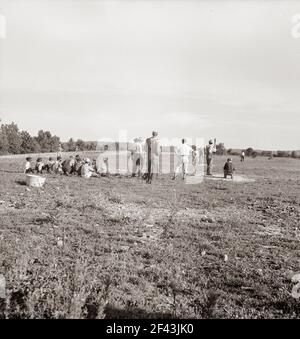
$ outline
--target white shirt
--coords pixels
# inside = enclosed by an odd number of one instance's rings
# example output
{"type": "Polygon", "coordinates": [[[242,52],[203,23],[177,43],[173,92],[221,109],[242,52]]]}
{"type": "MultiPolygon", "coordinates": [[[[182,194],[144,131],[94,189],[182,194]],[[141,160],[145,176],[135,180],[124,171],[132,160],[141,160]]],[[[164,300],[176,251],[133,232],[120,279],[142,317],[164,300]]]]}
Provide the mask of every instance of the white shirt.
{"type": "Polygon", "coordinates": [[[81,169],[81,176],[85,178],[90,178],[92,176],[93,170],[92,166],[89,164],[87,163],[83,165],[81,169]]]}
{"type": "Polygon", "coordinates": [[[190,154],[192,150],[192,149],[189,145],[185,144],[181,144],[178,148],[178,154],[181,156],[187,156],[187,158],[190,154]]]}
{"type": "Polygon", "coordinates": [[[133,151],[134,154],[139,154],[139,155],[143,154],[143,147],[142,143],[135,143],[135,147],[133,151]]]}

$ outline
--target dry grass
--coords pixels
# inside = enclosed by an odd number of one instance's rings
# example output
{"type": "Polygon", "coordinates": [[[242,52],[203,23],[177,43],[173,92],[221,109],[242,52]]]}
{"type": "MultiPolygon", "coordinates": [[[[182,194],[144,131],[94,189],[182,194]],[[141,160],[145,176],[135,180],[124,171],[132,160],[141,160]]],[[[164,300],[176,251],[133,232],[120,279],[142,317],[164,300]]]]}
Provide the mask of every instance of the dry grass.
{"type": "MultiPolygon", "coordinates": [[[[6,299],[0,301],[0,317],[5,318],[267,318],[300,318],[300,302],[290,296],[293,286],[290,278],[300,270],[300,193],[300,161],[292,159],[274,159],[270,161],[260,158],[247,160],[245,164],[236,163],[238,173],[257,180],[250,183],[238,183],[218,181],[206,181],[198,185],[188,185],[172,181],[165,175],[152,185],[146,185],[142,180],[116,177],[85,180],[78,177],[48,176],[44,189],[30,189],[22,185],[23,175],[8,172],[21,167],[21,160],[12,158],[0,161],[0,177],[0,273],[6,277],[7,291],[6,299]]],[[[225,158],[216,157],[215,168],[221,169],[225,158]]]]}

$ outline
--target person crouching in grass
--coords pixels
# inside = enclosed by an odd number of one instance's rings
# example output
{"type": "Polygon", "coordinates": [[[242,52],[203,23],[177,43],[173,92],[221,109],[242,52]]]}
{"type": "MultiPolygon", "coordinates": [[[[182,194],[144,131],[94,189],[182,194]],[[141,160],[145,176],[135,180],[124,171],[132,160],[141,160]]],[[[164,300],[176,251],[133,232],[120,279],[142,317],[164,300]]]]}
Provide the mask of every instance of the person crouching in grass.
{"type": "Polygon", "coordinates": [[[32,159],[31,157],[27,157],[26,159],[25,168],[25,174],[34,173],[34,169],[32,167],[32,159]]]}
{"type": "Polygon", "coordinates": [[[233,179],[233,173],[235,170],[234,166],[232,162],[232,159],[230,158],[228,158],[224,166],[224,177],[226,180],[227,176],[231,176],[231,179],[233,179]]]}

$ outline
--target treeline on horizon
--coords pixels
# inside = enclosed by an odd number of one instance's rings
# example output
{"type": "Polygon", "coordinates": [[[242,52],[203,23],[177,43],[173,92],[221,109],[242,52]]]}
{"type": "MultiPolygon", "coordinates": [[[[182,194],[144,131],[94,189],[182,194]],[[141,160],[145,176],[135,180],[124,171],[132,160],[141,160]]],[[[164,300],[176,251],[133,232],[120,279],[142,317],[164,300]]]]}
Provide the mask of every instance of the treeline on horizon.
{"type": "MultiPolygon", "coordinates": [[[[52,135],[50,131],[40,130],[36,136],[31,136],[29,132],[19,130],[18,125],[13,122],[9,124],[1,124],[0,129],[0,155],[17,154],[30,154],[41,153],[62,152],[85,151],[97,151],[97,142],[93,141],[84,141],[80,139],[76,141],[71,137],[68,142],[62,142],[58,136],[52,135]]],[[[271,158],[274,157],[283,157],[300,158],[300,150],[296,151],[258,151],[250,147],[246,149],[226,149],[224,143],[219,143],[217,146],[217,155],[240,155],[243,150],[247,156],[252,157],[262,156],[271,158]]]]}
{"type": "Polygon", "coordinates": [[[66,151],[64,152],[73,151],[91,151],[96,150],[97,144],[96,142],[86,142],[80,139],[76,141],[71,138],[68,142],[62,142],[58,136],[54,135],[49,131],[40,130],[36,136],[31,136],[29,132],[19,130],[18,125],[13,122],[9,124],[1,124],[0,129],[0,155],[15,154],[26,154],[59,152],[66,151]]]}

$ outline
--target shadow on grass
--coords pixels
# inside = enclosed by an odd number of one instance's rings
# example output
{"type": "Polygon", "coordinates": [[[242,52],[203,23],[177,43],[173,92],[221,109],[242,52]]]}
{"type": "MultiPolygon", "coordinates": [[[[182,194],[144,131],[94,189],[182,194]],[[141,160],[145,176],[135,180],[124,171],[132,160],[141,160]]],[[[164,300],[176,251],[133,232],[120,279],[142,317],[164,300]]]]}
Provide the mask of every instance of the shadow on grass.
{"type": "Polygon", "coordinates": [[[145,310],[138,308],[132,308],[127,307],[123,309],[120,309],[111,305],[108,305],[105,309],[104,314],[105,312],[105,319],[175,319],[174,315],[170,313],[164,313],[156,312],[158,313],[146,312],[145,310]]]}
{"type": "Polygon", "coordinates": [[[25,180],[19,180],[21,179],[15,181],[18,185],[25,186],[27,185],[25,180]]]}

